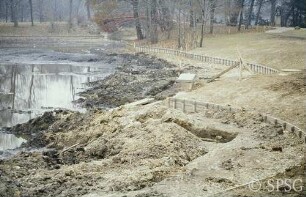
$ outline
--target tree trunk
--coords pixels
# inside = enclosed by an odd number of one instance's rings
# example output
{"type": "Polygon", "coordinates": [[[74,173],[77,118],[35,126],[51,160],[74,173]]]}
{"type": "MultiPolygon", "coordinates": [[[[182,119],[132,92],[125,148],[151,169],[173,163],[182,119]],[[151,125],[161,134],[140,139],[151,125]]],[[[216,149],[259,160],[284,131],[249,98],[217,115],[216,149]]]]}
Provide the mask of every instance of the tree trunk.
{"type": "Polygon", "coordinates": [[[31,21],[31,25],[34,26],[33,12],[33,7],[32,0],[29,0],[30,10],[31,21]]]}
{"type": "Polygon", "coordinates": [[[263,2],[263,0],[259,0],[258,8],[255,21],[255,25],[259,25],[258,24],[259,19],[262,6],[263,2]]]}
{"type": "MultiPolygon", "coordinates": [[[[19,12],[21,9],[21,12],[19,16],[20,16],[20,21],[23,22],[24,22],[24,6],[23,2],[20,2],[19,5],[19,10],[18,8],[19,12]]],[[[16,13],[18,13],[17,11],[16,13]]]]}
{"type": "Polygon", "coordinates": [[[251,22],[253,10],[255,0],[251,0],[251,4],[249,10],[248,19],[246,27],[247,30],[251,24],[251,22]]]}
{"type": "Polygon", "coordinates": [[[179,11],[178,15],[179,13],[178,18],[178,48],[179,50],[182,46],[181,39],[181,15],[180,17],[181,13],[181,7],[179,7],[179,11]]]}
{"type": "Polygon", "coordinates": [[[194,20],[194,14],[193,5],[191,0],[189,0],[190,10],[189,11],[190,19],[189,17],[190,21],[189,20],[190,24],[189,26],[192,28],[194,27],[194,22],[195,18],[194,20]]]}
{"type": "Polygon", "coordinates": [[[230,14],[231,9],[230,11],[231,6],[231,2],[230,0],[226,0],[224,3],[224,18],[225,24],[227,27],[230,23],[230,18],[231,12],[230,14]]]}
{"type": "Polygon", "coordinates": [[[205,29],[205,10],[206,0],[203,0],[203,4],[201,10],[202,14],[202,18],[201,31],[200,46],[201,47],[203,47],[204,33],[205,33],[204,29],[205,31],[204,27],[205,29]]]}
{"type": "Polygon", "coordinates": [[[210,0],[210,34],[213,34],[213,27],[214,21],[215,9],[216,3],[215,5],[215,0],[210,0]]]}
{"type": "Polygon", "coordinates": [[[158,23],[157,8],[157,0],[151,0],[151,7],[152,5],[151,14],[152,21],[151,30],[151,43],[154,44],[158,42],[158,31],[157,27],[158,23]]]}
{"type": "Polygon", "coordinates": [[[91,21],[91,17],[90,6],[90,1],[88,0],[86,3],[87,13],[87,17],[89,21],[91,21]]]}
{"type": "Polygon", "coordinates": [[[70,0],[69,3],[69,14],[68,29],[69,33],[72,27],[72,14],[73,0],[70,0]]]}
{"type": "Polygon", "coordinates": [[[170,10],[169,9],[165,4],[164,0],[159,0],[159,4],[161,8],[161,12],[160,27],[162,32],[167,31],[167,38],[170,39],[170,34],[172,27],[172,23],[170,10]]]}
{"type": "Polygon", "coordinates": [[[18,8],[16,0],[11,0],[11,16],[12,20],[14,23],[14,27],[18,27],[18,20],[17,15],[18,11],[17,13],[17,8],[18,8]]]}
{"type": "Polygon", "coordinates": [[[270,15],[271,13],[270,18],[270,22],[271,26],[275,26],[275,14],[276,4],[276,0],[270,0],[271,2],[271,11],[270,15]]]}
{"type": "Polygon", "coordinates": [[[39,16],[39,20],[41,24],[43,21],[43,2],[42,1],[44,0],[39,0],[38,2],[39,16]]]}
{"type": "Polygon", "coordinates": [[[5,20],[7,24],[8,21],[8,15],[9,5],[8,0],[5,0],[5,9],[6,7],[5,12],[5,20]]]}
{"type": "Polygon", "coordinates": [[[135,22],[136,32],[138,41],[139,40],[145,39],[144,38],[144,36],[143,35],[140,21],[139,16],[138,8],[139,4],[138,0],[132,0],[133,10],[133,14],[135,22]]]}
{"type": "Polygon", "coordinates": [[[205,11],[203,7],[202,10],[202,17],[201,32],[200,47],[203,47],[204,33],[205,19],[205,11]]]}
{"type": "Polygon", "coordinates": [[[293,14],[294,10],[294,6],[292,6],[290,10],[286,15],[284,18],[284,26],[287,26],[288,21],[291,15],[293,14]]]}
{"type": "Polygon", "coordinates": [[[58,5],[57,0],[52,0],[54,1],[53,14],[53,22],[54,22],[58,21],[59,17],[58,9],[58,5]]]}
{"type": "Polygon", "coordinates": [[[149,38],[151,37],[150,34],[151,33],[150,30],[151,23],[151,19],[149,4],[146,4],[146,26],[145,37],[149,38]]]}
{"type": "Polygon", "coordinates": [[[241,29],[241,27],[243,20],[243,12],[244,4],[244,0],[240,0],[241,2],[240,1],[241,5],[240,4],[241,7],[239,17],[238,31],[242,30],[241,29]]]}

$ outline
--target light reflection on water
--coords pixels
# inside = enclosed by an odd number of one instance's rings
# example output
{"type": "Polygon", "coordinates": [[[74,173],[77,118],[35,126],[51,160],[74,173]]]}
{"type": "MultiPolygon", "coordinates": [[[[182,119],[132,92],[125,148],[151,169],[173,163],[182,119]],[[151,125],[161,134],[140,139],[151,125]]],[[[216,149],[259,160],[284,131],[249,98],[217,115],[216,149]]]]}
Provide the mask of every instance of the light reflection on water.
{"type": "MultiPolygon", "coordinates": [[[[37,65],[5,64],[0,64],[0,127],[8,127],[25,122],[41,114],[45,111],[52,110],[55,108],[62,108],[74,110],[83,110],[71,102],[79,98],[78,93],[86,88],[85,83],[104,78],[106,76],[112,73],[114,69],[108,65],[98,64],[82,66],[78,65],[60,64],[41,64],[37,65]]],[[[23,140],[12,135],[0,133],[0,150],[3,150],[17,147],[24,141],[23,140]]]]}
{"type": "Polygon", "coordinates": [[[0,151],[11,149],[14,149],[18,147],[24,142],[27,141],[22,138],[19,138],[11,134],[9,134],[1,133],[1,130],[0,133],[0,151]]]}

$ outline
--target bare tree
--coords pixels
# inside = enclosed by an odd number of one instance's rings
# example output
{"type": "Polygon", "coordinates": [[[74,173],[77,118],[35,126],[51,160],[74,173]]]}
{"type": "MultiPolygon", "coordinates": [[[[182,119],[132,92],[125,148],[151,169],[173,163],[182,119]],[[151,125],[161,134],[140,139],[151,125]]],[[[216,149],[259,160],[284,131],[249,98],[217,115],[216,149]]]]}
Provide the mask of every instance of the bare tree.
{"type": "Polygon", "coordinates": [[[31,21],[31,25],[34,26],[33,12],[33,7],[32,0],[29,0],[30,11],[31,21]]]}
{"type": "Polygon", "coordinates": [[[258,23],[260,15],[261,9],[263,4],[263,0],[258,0],[258,8],[255,21],[255,25],[258,25],[258,23]]]}
{"type": "Polygon", "coordinates": [[[90,5],[90,0],[87,0],[86,3],[87,16],[88,20],[91,20],[91,16],[90,5]]]}
{"type": "Polygon", "coordinates": [[[251,0],[251,4],[249,9],[248,18],[246,26],[247,30],[249,27],[250,24],[251,26],[251,22],[253,10],[255,0],[251,0]]]}
{"type": "Polygon", "coordinates": [[[131,1],[133,8],[133,14],[135,22],[136,32],[138,40],[140,40],[144,39],[144,37],[142,31],[141,24],[140,22],[138,9],[139,5],[139,1],[137,0],[131,0],[132,2],[131,1]]]}
{"type": "Polygon", "coordinates": [[[150,24],[151,30],[151,34],[150,32],[151,39],[151,43],[154,44],[158,42],[158,23],[157,6],[157,0],[151,0],[151,26],[150,24]]]}
{"type": "Polygon", "coordinates": [[[160,14],[159,24],[162,32],[167,31],[167,38],[170,39],[170,37],[171,31],[173,27],[173,23],[169,7],[166,5],[165,0],[159,0],[159,6],[161,7],[160,14]]]}
{"type": "Polygon", "coordinates": [[[6,24],[8,22],[8,18],[9,8],[9,0],[5,0],[5,18],[6,24]]]}
{"type": "Polygon", "coordinates": [[[210,34],[213,34],[213,30],[214,18],[216,6],[216,1],[214,0],[209,0],[210,6],[210,34]]]}
{"type": "Polygon", "coordinates": [[[181,33],[181,7],[179,4],[178,17],[178,48],[181,48],[182,46],[182,41],[181,36],[182,38],[181,33]]]}
{"type": "Polygon", "coordinates": [[[271,4],[270,20],[270,22],[271,26],[275,26],[275,17],[276,5],[277,1],[275,0],[270,0],[271,4]]]}
{"type": "Polygon", "coordinates": [[[238,31],[242,30],[241,29],[241,27],[243,20],[243,16],[244,2],[246,0],[240,0],[240,11],[239,18],[238,31]]]}
{"type": "Polygon", "coordinates": [[[38,3],[39,17],[39,21],[42,23],[44,20],[44,13],[43,15],[44,11],[44,7],[43,0],[39,0],[38,3]]]}
{"type": "Polygon", "coordinates": [[[69,33],[72,27],[72,12],[73,4],[73,0],[69,0],[69,14],[68,29],[69,33]]]}
{"type": "Polygon", "coordinates": [[[189,0],[190,10],[189,9],[190,14],[189,12],[190,18],[190,26],[192,29],[195,25],[195,21],[194,23],[195,19],[194,14],[193,1],[191,0],[189,0]]]}
{"type": "Polygon", "coordinates": [[[201,0],[203,1],[198,0],[198,2],[201,7],[202,20],[201,27],[201,32],[200,43],[200,47],[203,47],[203,43],[205,30],[204,27],[205,29],[206,17],[206,0],[201,0]]]}
{"type": "Polygon", "coordinates": [[[224,10],[225,24],[228,25],[230,24],[230,19],[231,11],[230,6],[231,8],[231,0],[226,0],[223,5],[224,5],[224,10]]]}
{"type": "Polygon", "coordinates": [[[14,23],[14,27],[18,27],[18,19],[17,15],[18,11],[17,0],[11,0],[11,18],[14,23]]]}

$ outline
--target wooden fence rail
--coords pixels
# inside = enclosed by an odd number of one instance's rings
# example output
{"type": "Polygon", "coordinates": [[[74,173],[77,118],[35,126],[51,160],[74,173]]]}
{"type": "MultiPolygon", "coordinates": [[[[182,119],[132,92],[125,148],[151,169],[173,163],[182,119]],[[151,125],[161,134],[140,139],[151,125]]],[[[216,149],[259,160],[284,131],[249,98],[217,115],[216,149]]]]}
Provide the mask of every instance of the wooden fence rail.
{"type": "MultiPolygon", "coordinates": [[[[142,46],[138,46],[134,45],[134,49],[139,52],[144,52],[160,53],[178,56],[196,60],[207,63],[220,64],[228,66],[232,66],[240,62],[237,61],[220,58],[213,57],[202,55],[193,54],[178,50],[163,48],[159,48],[142,46]]],[[[279,72],[278,70],[273,68],[261,65],[249,63],[246,63],[246,67],[247,66],[255,73],[262,74],[266,75],[275,74],[279,72]]]]}
{"type": "MultiPolygon", "coordinates": [[[[195,113],[209,109],[215,110],[217,111],[238,112],[242,110],[235,108],[230,107],[232,106],[224,106],[212,103],[195,101],[196,100],[189,100],[174,98],[170,98],[169,97],[167,103],[169,108],[179,109],[183,111],[184,112],[195,112],[195,113]]],[[[262,117],[264,122],[274,125],[281,125],[284,129],[293,133],[299,138],[306,144],[306,133],[300,128],[292,124],[285,121],[266,114],[260,114],[262,117]]]]}

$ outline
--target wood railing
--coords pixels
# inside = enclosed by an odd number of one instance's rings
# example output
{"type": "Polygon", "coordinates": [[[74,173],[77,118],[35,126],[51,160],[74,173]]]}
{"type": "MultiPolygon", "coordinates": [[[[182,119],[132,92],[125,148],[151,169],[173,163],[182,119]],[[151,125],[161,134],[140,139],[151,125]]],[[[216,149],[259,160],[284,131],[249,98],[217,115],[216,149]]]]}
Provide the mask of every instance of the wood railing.
{"type": "MultiPolygon", "coordinates": [[[[237,61],[220,58],[202,55],[194,54],[178,50],[164,48],[160,48],[143,46],[139,46],[133,45],[134,49],[138,52],[151,53],[160,53],[178,56],[191,59],[196,60],[207,63],[220,64],[228,66],[232,66],[240,62],[237,61]]],[[[278,70],[273,68],[261,65],[249,63],[245,63],[249,68],[249,69],[255,73],[267,75],[275,74],[279,72],[278,70]]]]}
{"type": "MultiPolygon", "coordinates": [[[[190,113],[191,112],[195,113],[207,110],[208,109],[219,111],[236,112],[243,111],[240,109],[234,108],[230,106],[224,106],[212,103],[196,101],[194,100],[189,100],[174,98],[170,97],[172,98],[168,98],[167,103],[168,107],[171,108],[182,110],[184,112],[190,113]]],[[[281,125],[284,129],[293,133],[305,143],[306,143],[306,133],[300,128],[292,124],[278,118],[265,114],[258,114],[262,117],[264,122],[275,125],[281,125]]]]}

